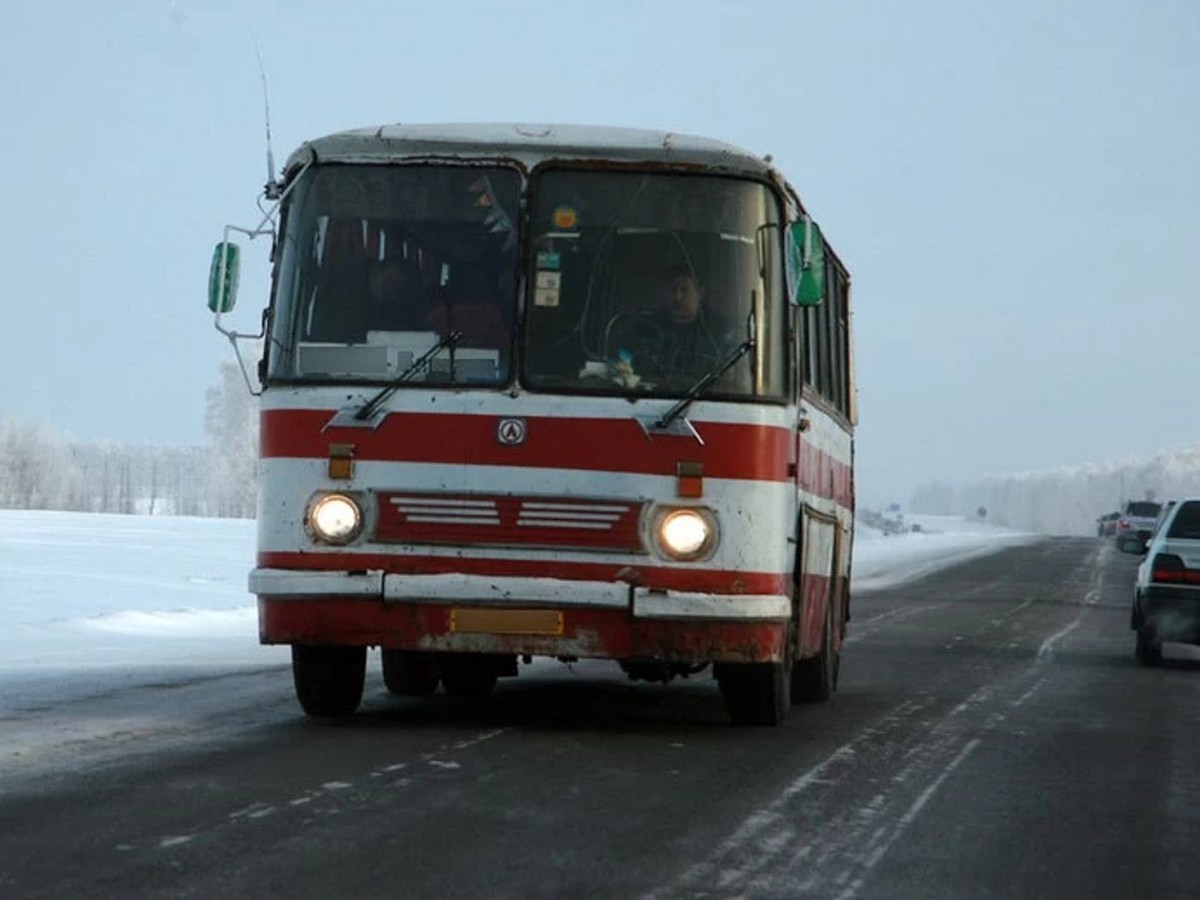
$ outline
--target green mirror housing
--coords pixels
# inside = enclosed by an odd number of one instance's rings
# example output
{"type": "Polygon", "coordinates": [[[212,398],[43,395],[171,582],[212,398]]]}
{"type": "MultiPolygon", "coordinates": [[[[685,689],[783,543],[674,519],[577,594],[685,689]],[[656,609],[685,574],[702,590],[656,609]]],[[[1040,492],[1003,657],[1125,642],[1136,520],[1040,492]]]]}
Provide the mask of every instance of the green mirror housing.
{"type": "Polygon", "coordinates": [[[238,246],[227,241],[222,241],[215,246],[210,272],[208,307],[214,313],[227,313],[235,307],[238,282],[240,251],[238,246]]]}
{"type": "Polygon", "coordinates": [[[817,306],[822,303],[825,289],[825,253],[823,237],[817,224],[810,218],[806,216],[799,221],[792,224],[788,230],[789,237],[787,251],[788,282],[790,287],[792,303],[801,306],[817,306]]]}

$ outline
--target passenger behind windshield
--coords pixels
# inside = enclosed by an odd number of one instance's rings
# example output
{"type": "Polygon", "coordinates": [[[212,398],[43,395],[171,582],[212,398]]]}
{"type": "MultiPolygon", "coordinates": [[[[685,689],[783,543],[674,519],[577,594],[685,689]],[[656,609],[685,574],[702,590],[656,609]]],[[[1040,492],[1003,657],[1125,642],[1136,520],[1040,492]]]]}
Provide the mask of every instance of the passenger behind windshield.
{"type": "Polygon", "coordinates": [[[515,218],[522,182],[515,168],[424,165],[414,166],[337,165],[313,167],[296,185],[288,200],[273,304],[268,376],[280,379],[334,379],[384,382],[397,378],[441,340],[452,335],[456,339],[410,375],[404,383],[498,384],[507,378],[518,281],[515,218]]]}
{"type": "Polygon", "coordinates": [[[466,348],[484,348],[497,351],[499,355],[497,366],[500,377],[506,377],[508,367],[512,337],[511,303],[505,299],[510,290],[511,276],[506,266],[480,263],[447,268],[449,281],[440,287],[437,299],[426,317],[424,327],[443,336],[455,332],[462,334],[462,346],[466,348]]]}
{"type": "Polygon", "coordinates": [[[363,338],[371,331],[422,331],[428,328],[429,307],[420,279],[420,271],[414,263],[401,259],[389,260],[377,262],[368,273],[366,294],[360,298],[359,319],[363,338]]]}

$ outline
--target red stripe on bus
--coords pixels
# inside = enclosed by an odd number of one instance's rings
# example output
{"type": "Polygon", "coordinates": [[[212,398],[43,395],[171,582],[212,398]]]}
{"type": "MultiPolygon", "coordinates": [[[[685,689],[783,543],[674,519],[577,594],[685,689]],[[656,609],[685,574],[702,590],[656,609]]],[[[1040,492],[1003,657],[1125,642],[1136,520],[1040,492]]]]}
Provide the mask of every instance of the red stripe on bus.
{"type": "Polygon", "coordinates": [[[689,437],[648,437],[635,419],[606,419],[526,417],[526,442],[518,445],[501,444],[496,429],[503,416],[490,415],[393,412],[376,429],[339,427],[324,429],[333,414],[328,410],[264,410],[261,415],[261,454],[263,458],[327,458],[331,444],[353,444],[353,456],[358,460],[557,469],[675,476],[678,462],[701,463],[704,477],[794,483],[801,489],[852,510],[854,502],[852,467],[785,429],[773,426],[708,422],[695,423],[704,445],[689,437]]]}
{"type": "Polygon", "coordinates": [[[330,443],[354,444],[353,458],[360,460],[580,470],[676,476],[679,461],[701,463],[704,477],[779,482],[793,481],[789,468],[794,454],[791,431],[771,426],[708,422],[694,423],[704,443],[691,437],[647,435],[635,419],[525,417],[526,439],[521,445],[502,445],[496,431],[503,416],[492,415],[392,412],[377,428],[325,427],[333,414],[326,410],[265,410],[261,415],[261,453],[263,458],[327,458],[330,443]]]}
{"type": "Polygon", "coordinates": [[[423,556],[352,552],[318,553],[261,551],[258,555],[258,565],[262,567],[302,571],[351,571],[378,570],[398,574],[463,574],[607,582],[626,582],[649,588],[719,594],[786,594],[789,589],[789,576],[783,573],[752,572],[706,568],[678,568],[649,565],[628,565],[616,563],[423,556]]]}
{"type": "Polygon", "coordinates": [[[819,497],[834,500],[838,505],[852,510],[854,506],[853,471],[852,467],[817,448],[804,442],[802,437],[798,443],[799,462],[797,468],[796,485],[802,490],[819,497]]]}

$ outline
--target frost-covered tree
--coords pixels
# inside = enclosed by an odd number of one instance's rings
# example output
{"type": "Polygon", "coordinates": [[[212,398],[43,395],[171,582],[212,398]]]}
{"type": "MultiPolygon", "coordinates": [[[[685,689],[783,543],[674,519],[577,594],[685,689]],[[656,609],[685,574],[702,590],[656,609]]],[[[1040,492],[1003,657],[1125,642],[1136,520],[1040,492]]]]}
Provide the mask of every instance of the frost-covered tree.
{"type": "Polygon", "coordinates": [[[63,508],[77,480],[77,474],[73,469],[71,456],[57,434],[47,425],[35,425],[0,422],[0,505],[12,508],[35,509],[63,508]]]}
{"type": "Polygon", "coordinates": [[[1040,471],[994,475],[960,485],[931,484],[918,489],[913,498],[913,508],[923,512],[969,515],[980,506],[987,507],[989,521],[1033,532],[1082,535],[1095,534],[1097,517],[1119,509],[1125,501],[1145,499],[1165,500],[1187,495],[1200,495],[1200,445],[1189,449],[1165,451],[1148,458],[1134,458],[1040,471]]]}
{"type": "MultiPolygon", "coordinates": [[[[166,447],[108,442],[72,443],[48,426],[0,422],[0,507],[162,515],[253,515],[253,500],[248,504],[229,501],[217,487],[229,469],[228,460],[221,459],[213,446],[166,447]]],[[[251,473],[255,452],[249,451],[251,473]]],[[[246,449],[240,451],[245,466],[246,449]]]]}
{"type": "Polygon", "coordinates": [[[258,412],[257,398],[250,394],[237,362],[229,361],[220,365],[218,384],[208,389],[205,425],[212,447],[211,459],[213,514],[224,517],[251,517],[255,515],[257,490],[258,412]]]}

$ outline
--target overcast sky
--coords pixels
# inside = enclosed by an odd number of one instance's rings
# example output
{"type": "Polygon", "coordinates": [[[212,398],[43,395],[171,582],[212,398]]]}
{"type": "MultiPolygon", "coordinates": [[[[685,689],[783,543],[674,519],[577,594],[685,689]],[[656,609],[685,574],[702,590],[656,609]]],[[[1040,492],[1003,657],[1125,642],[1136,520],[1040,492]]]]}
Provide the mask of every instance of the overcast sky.
{"type": "MultiPolygon", "coordinates": [[[[19,0],[7,4],[0,36],[0,175],[5,208],[0,255],[5,278],[0,420],[46,422],[76,438],[168,444],[202,441],[204,392],[230,348],[212,329],[204,299],[211,248],[226,221],[251,224],[266,171],[256,40],[267,72],[277,162],[306,138],[356,126],[401,121],[548,121],[652,127],[716,137],[776,158],[853,273],[861,425],[857,443],[861,500],[904,500],[921,482],[1092,461],[1200,442],[1200,4],[1192,0],[909,0],[905,2],[453,2],[266,2],[262,0],[91,3],[19,0]]],[[[237,322],[251,329],[265,300],[265,247],[249,247],[237,322]]]]}

